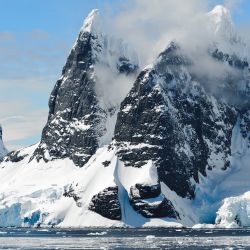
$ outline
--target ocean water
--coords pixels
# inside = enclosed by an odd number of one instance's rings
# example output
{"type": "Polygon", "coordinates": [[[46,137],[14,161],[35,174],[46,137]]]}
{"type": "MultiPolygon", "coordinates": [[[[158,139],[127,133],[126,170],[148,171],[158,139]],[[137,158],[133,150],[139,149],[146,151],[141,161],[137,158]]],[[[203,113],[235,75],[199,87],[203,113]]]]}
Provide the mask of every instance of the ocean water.
{"type": "Polygon", "coordinates": [[[0,229],[0,249],[75,249],[217,249],[250,249],[250,229],[225,230],[223,229],[167,229],[163,228],[153,229],[72,229],[45,229],[10,228],[6,229],[0,229]]]}

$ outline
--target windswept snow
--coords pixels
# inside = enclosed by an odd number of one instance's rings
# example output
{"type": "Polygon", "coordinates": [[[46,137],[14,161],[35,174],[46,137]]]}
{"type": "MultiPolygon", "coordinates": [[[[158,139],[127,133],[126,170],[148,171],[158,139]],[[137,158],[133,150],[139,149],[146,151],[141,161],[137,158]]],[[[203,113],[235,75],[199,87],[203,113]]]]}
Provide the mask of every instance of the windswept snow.
{"type": "Polygon", "coordinates": [[[226,36],[223,38],[232,38],[233,35],[235,35],[235,30],[234,32],[233,24],[230,12],[228,9],[221,5],[216,5],[213,10],[208,13],[208,15],[212,24],[214,29],[215,29],[215,34],[217,35],[221,35],[226,36]]]}
{"type": "Polygon", "coordinates": [[[84,23],[81,29],[81,32],[89,32],[89,33],[93,32],[93,29],[97,19],[98,19],[99,13],[98,9],[93,9],[95,10],[92,10],[84,21],[84,23]]]}

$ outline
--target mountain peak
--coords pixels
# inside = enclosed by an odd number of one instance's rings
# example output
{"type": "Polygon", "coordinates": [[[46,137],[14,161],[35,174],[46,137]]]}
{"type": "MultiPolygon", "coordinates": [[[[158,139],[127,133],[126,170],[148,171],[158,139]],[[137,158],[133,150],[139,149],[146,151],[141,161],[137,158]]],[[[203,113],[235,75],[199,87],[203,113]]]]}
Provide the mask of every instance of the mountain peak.
{"type": "Polygon", "coordinates": [[[84,21],[83,25],[81,29],[82,32],[87,32],[91,33],[95,27],[96,21],[99,15],[99,10],[97,9],[93,9],[89,14],[84,21]]]}
{"type": "Polygon", "coordinates": [[[216,5],[210,13],[216,14],[219,15],[226,15],[230,14],[229,10],[225,7],[222,5],[216,5]]]}
{"type": "Polygon", "coordinates": [[[214,22],[216,26],[227,25],[232,25],[232,20],[230,12],[228,9],[221,5],[218,5],[214,7],[213,10],[208,13],[208,15],[212,20],[214,22]]]}
{"type": "Polygon", "coordinates": [[[221,5],[217,5],[209,12],[208,13],[208,17],[215,35],[219,38],[223,40],[225,39],[231,41],[235,40],[236,35],[230,11],[228,9],[221,5]]]}

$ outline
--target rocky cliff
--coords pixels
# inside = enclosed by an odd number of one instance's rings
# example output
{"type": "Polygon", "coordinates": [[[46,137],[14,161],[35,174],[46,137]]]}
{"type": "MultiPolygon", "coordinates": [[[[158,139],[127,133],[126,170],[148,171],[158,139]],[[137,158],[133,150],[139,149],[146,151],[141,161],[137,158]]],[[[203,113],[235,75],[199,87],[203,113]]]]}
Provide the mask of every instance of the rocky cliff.
{"type": "MultiPolygon", "coordinates": [[[[34,153],[31,159],[43,160],[47,161],[55,159],[69,157],[77,166],[83,166],[103,143],[110,143],[116,116],[116,111],[120,104],[115,100],[106,100],[105,97],[109,95],[110,90],[104,85],[102,76],[109,74],[114,77],[108,81],[118,81],[117,79],[121,73],[125,77],[136,73],[138,69],[138,62],[136,54],[121,40],[109,36],[104,33],[101,27],[101,22],[99,14],[97,10],[93,10],[86,19],[75,44],[68,57],[60,78],[57,82],[51,94],[49,101],[49,111],[48,122],[43,130],[40,144],[34,153]]],[[[123,87],[118,85],[116,88],[123,87]]]]}

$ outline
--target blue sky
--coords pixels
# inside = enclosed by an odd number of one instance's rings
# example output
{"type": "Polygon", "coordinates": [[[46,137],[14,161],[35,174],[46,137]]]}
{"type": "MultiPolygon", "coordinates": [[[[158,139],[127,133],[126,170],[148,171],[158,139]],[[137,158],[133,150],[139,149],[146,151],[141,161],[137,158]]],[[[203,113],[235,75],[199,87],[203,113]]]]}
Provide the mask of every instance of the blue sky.
{"type": "MultiPolygon", "coordinates": [[[[97,8],[102,12],[119,14],[121,4],[127,1],[117,0],[0,0],[0,14],[1,18],[0,29],[0,123],[2,123],[4,131],[4,138],[9,149],[13,149],[34,143],[39,140],[42,128],[46,121],[48,109],[47,104],[50,92],[60,74],[70,49],[74,42],[85,17],[93,8],[97,8]]],[[[233,11],[233,19],[237,25],[249,25],[250,21],[250,0],[243,0],[241,1],[226,1],[226,3],[233,11]]],[[[217,4],[224,3],[225,1],[212,0],[207,3],[212,7],[217,4]]]]}
{"type": "Polygon", "coordinates": [[[210,0],[212,1],[208,1],[211,8],[216,5],[219,4],[221,4],[231,9],[231,13],[235,24],[237,25],[246,24],[246,25],[250,23],[250,14],[249,16],[250,10],[250,1],[248,0],[210,0]]]}

